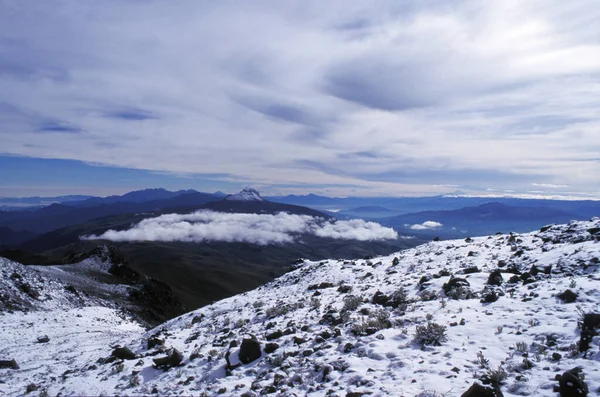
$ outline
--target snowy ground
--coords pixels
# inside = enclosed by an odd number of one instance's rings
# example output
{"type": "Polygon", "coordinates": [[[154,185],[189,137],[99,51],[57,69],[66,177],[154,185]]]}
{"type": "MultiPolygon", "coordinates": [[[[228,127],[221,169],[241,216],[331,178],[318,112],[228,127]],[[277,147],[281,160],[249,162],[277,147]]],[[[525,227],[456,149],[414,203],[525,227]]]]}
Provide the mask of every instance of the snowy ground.
{"type": "Polygon", "coordinates": [[[65,310],[52,328],[36,328],[38,324],[50,324],[55,320],[19,314],[0,316],[1,332],[12,336],[0,339],[0,359],[12,355],[24,357],[20,370],[0,369],[1,390],[8,395],[21,395],[32,381],[50,395],[202,395],[251,396],[265,394],[288,396],[345,396],[352,392],[366,396],[460,396],[475,381],[505,371],[500,387],[505,396],[557,396],[555,375],[578,366],[582,368],[592,396],[600,392],[600,356],[596,337],[586,357],[576,349],[581,335],[577,325],[583,313],[599,311],[600,243],[590,229],[600,227],[600,219],[552,227],[546,231],[519,235],[500,235],[463,240],[434,242],[390,256],[368,260],[305,262],[292,272],[256,290],[224,300],[172,320],[144,334],[131,323],[106,311],[106,316],[90,315],[92,308],[65,310]],[[229,350],[234,358],[240,350],[238,346],[247,333],[256,336],[263,348],[261,358],[226,373],[225,356],[229,350]],[[444,326],[446,339],[438,346],[422,346],[416,338],[416,329],[429,323],[444,326]],[[183,361],[175,368],[161,370],[153,368],[153,358],[162,357],[174,348],[183,354],[183,361]],[[106,362],[116,343],[125,344],[136,354],[136,359],[106,362]],[[469,286],[449,293],[459,300],[448,297],[442,288],[452,275],[468,280],[469,286]],[[34,342],[42,331],[58,343],[49,349],[34,342]],[[555,296],[569,288],[579,295],[574,303],[566,303],[555,296]],[[500,286],[486,285],[491,271],[500,269],[503,281],[500,286]],[[391,307],[375,297],[377,292],[396,299],[391,307]],[[164,340],[164,344],[148,348],[149,337],[164,340]],[[480,301],[493,292],[499,299],[488,304],[480,301]],[[85,338],[79,348],[65,343],[85,338]],[[75,372],[61,376],[66,368],[75,372]],[[54,375],[43,376],[52,369],[54,375]]]}

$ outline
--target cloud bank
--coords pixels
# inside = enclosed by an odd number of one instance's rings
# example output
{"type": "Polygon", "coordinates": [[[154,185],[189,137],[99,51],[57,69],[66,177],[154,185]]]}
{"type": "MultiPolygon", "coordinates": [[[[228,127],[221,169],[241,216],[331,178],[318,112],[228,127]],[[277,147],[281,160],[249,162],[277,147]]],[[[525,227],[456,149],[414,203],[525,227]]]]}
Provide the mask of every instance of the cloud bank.
{"type": "MultiPolygon", "coordinates": [[[[600,91],[600,10],[597,0],[561,1],[531,0],[381,1],[355,0],[351,2],[291,1],[216,2],[183,0],[176,5],[165,1],[55,1],[0,1],[0,154],[85,161],[89,163],[173,173],[218,173],[220,181],[260,187],[262,191],[314,192],[314,186],[333,189],[334,195],[404,195],[448,193],[448,184],[468,193],[489,188],[526,193],[535,182],[540,189],[558,194],[565,190],[600,194],[600,121],[598,114],[600,91]]],[[[207,191],[219,189],[208,184],[207,191]]]]}
{"type": "Polygon", "coordinates": [[[435,221],[426,221],[421,224],[416,224],[410,225],[410,229],[415,230],[426,230],[439,228],[443,226],[443,224],[435,221]]]}
{"type": "Polygon", "coordinates": [[[295,215],[282,212],[274,215],[266,214],[249,214],[225,213],[210,211],[199,211],[191,214],[170,214],[144,220],[127,230],[121,231],[109,230],[101,235],[83,236],[84,240],[104,239],[114,241],[119,241],[206,242],[216,241],[225,242],[242,242],[262,245],[290,243],[303,234],[310,234],[320,237],[347,240],[372,241],[390,239],[396,239],[399,235],[391,228],[384,227],[376,223],[362,220],[339,221],[328,221],[324,219],[305,215],[295,215]]]}

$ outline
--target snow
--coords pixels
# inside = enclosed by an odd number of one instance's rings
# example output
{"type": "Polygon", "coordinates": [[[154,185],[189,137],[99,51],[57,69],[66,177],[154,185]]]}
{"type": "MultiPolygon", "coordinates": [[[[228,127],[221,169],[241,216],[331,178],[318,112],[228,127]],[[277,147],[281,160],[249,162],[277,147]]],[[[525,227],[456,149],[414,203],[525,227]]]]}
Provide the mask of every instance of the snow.
{"type": "Polygon", "coordinates": [[[588,229],[600,227],[600,219],[553,226],[542,232],[433,242],[385,257],[347,261],[332,259],[300,263],[295,270],[257,289],[218,302],[169,321],[147,332],[108,309],[79,308],[56,311],[43,322],[42,313],[0,315],[0,331],[7,336],[0,339],[0,360],[15,355],[21,370],[0,369],[1,391],[7,395],[21,395],[32,381],[51,395],[204,395],[251,396],[272,392],[276,395],[344,396],[349,392],[369,393],[373,396],[460,395],[485,374],[500,367],[508,374],[500,387],[505,396],[556,396],[554,376],[577,366],[581,367],[592,395],[600,391],[600,354],[596,337],[586,356],[576,350],[580,335],[577,325],[582,313],[598,311],[600,242],[588,229]],[[230,350],[236,358],[240,347],[229,347],[232,342],[239,344],[246,334],[256,335],[264,350],[260,359],[227,372],[224,356],[230,350]],[[446,327],[447,340],[439,346],[421,346],[415,339],[417,327],[432,322],[446,327]],[[469,281],[472,294],[468,299],[451,299],[442,291],[451,274],[469,281]],[[502,273],[504,283],[500,286],[487,286],[488,276],[493,269],[505,270],[514,266],[522,273],[539,270],[539,275],[508,283],[511,273],[502,273]],[[176,369],[154,369],[152,359],[166,355],[172,347],[184,354],[184,360],[176,369]],[[393,308],[374,304],[372,298],[378,291],[390,297],[402,287],[406,292],[405,303],[393,308]],[[108,357],[116,343],[128,346],[139,358],[100,364],[97,359],[108,357]],[[369,335],[359,333],[376,315],[388,317],[390,328],[376,329],[369,335]],[[576,303],[565,303],[555,296],[569,288],[578,294],[576,303]],[[148,349],[147,342],[152,335],[165,340],[165,345],[148,349]],[[482,303],[480,299],[492,290],[501,296],[493,303],[482,303]],[[34,341],[43,333],[51,337],[47,349],[34,341]],[[264,352],[267,342],[280,345],[273,353],[264,352]],[[63,378],[59,375],[67,368],[74,372],[63,378]],[[420,286],[423,275],[432,277],[420,286]],[[282,336],[266,336],[281,330],[282,336]],[[423,291],[433,299],[423,300],[423,291]],[[341,324],[329,324],[340,317],[341,324]],[[544,272],[552,264],[550,275],[544,272]],[[470,273],[475,266],[481,272],[470,273]]]}
{"type": "Polygon", "coordinates": [[[247,187],[238,193],[229,195],[224,198],[224,200],[235,201],[264,201],[264,200],[256,189],[249,187],[247,187]]]}

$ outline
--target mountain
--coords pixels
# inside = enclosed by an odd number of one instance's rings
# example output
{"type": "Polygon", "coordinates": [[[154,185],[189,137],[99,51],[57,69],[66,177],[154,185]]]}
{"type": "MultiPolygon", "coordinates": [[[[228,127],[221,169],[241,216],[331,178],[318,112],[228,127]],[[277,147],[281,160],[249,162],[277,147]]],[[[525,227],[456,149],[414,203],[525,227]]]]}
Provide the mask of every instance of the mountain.
{"type": "Polygon", "coordinates": [[[600,258],[600,217],[587,221],[545,227],[534,233],[488,236],[475,239],[432,242],[384,257],[352,260],[325,259],[298,263],[294,270],[261,287],[183,315],[144,332],[125,318],[121,322],[84,308],[77,312],[59,309],[0,315],[0,350],[6,360],[15,359],[15,369],[4,369],[0,390],[7,395],[22,395],[28,390],[38,390],[47,395],[232,395],[236,396],[279,395],[351,396],[368,395],[393,396],[531,396],[582,395],[600,390],[600,364],[596,334],[600,328],[600,315],[597,311],[600,258]],[[35,343],[37,336],[48,335],[48,343],[35,343]]]}
{"type": "Polygon", "coordinates": [[[170,208],[171,209],[184,207],[189,208],[198,208],[211,201],[220,200],[212,194],[202,193],[193,191],[172,196],[175,192],[167,192],[170,198],[146,201],[132,201],[152,197],[161,196],[165,193],[153,191],[148,195],[133,191],[130,197],[131,201],[125,201],[109,202],[114,199],[101,203],[92,205],[89,201],[78,204],[69,205],[63,204],[55,204],[33,211],[22,211],[0,212],[0,227],[4,226],[16,230],[24,230],[36,234],[46,233],[61,228],[86,222],[96,218],[122,214],[147,212],[170,208]]]}
{"type": "Polygon", "coordinates": [[[271,197],[265,197],[271,201],[306,206],[320,210],[348,210],[358,207],[379,206],[392,210],[398,215],[426,211],[432,211],[455,210],[467,207],[474,207],[492,202],[495,202],[509,206],[522,207],[543,207],[577,215],[579,219],[587,219],[591,217],[600,215],[600,200],[557,200],[535,199],[505,198],[473,197],[443,196],[445,195],[426,197],[356,197],[334,198],[310,194],[304,196],[294,195],[271,197]]]}
{"type": "Polygon", "coordinates": [[[256,189],[249,187],[247,187],[238,193],[225,196],[223,200],[230,201],[264,201],[264,200],[256,189]]]}
{"type": "Polygon", "coordinates": [[[25,231],[15,231],[9,228],[5,227],[0,227],[0,248],[5,247],[9,247],[18,245],[22,243],[35,237],[36,235],[32,233],[25,231]]]}
{"type": "Polygon", "coordinates": [[[386,218],[381,218],[377,221],[383,225],[394,227],[398,232],[410,232],[414,234],[435,235],[444,238],[454,238],[466,235],[484,235],[499,232],[522,232],[534,229],[550,223],[563,223],[573,220],[583,220],[588,217],[546,207],[510,206],[500,203],[487,203],[479,206],[462,208],[457,210],[433,211],[427,211],[386,218]],[[426,222],[433,222],[441,224],[440,226],[427,227],[426,222]]]}
{"type": "Polygon", "coordinates": [[[105,197],[95,197],[85,200],[68,203],[71,205],[79,207],[85,207],[96,206],[104,204],[110,204],[126,202],[139,203],[162,200],[167,200],[186,194],[200,193],[191,189],[187,190],[171,191],[161,188],[156,188],[154,189],[146,189],[127,193],[123,195],[116,195],[105,197]]]}
{"type": "Polygon", "coordinates": [[[384,207],[378,206],[362,206],[338,211],[337,214],[346,216],[370,218],[375,218],[388,217],[394,215],[394,211],[384,207]]]}
{"type": "Polygon", "coordinates": [[[46,206],[55,203],[66,203],[86,200],[91,198],[94,196],[80,195],[64,195],[66,196],[46,197],[41,197],[37,196],[31,197],[0,197],[0,208],[9,208],[13,210],[26,207],[37,207],[46,206]]]}

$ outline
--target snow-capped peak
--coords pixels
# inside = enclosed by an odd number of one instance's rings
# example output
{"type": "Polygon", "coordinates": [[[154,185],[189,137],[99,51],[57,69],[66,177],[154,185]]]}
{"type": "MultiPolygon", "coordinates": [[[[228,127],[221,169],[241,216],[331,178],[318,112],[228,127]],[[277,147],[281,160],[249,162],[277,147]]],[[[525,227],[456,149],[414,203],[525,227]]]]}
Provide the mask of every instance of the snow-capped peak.
{"type": "Polygon", "coordinates": [[[229,195],[224,198],[225,200],[234,201],[264,201],[257,190],[251,187],[247,187],[238,193],[229,195]]]}

